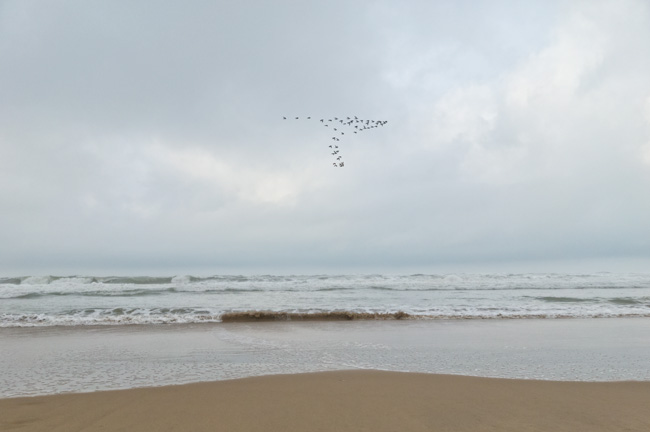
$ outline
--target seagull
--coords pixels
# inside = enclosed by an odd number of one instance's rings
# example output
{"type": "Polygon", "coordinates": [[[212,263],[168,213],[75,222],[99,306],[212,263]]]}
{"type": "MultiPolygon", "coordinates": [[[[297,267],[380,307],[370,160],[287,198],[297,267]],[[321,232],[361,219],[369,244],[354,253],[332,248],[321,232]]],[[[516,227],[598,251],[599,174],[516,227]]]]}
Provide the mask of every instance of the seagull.
{"type": "MultiPolygon", "coordinates": [[[[357,116],[349,116],[347,117],[334,117],[327,119],[321,117],[320,122],[324,126],[329,127],[331,122],[337,122],[344,126],[351,127],[351,131],[356,135],[362,131],[383,126],[389,122],[386,120],[362,119],[357,116]]],[[[341,135],[331,136],[331,140],[336,141],[327,147],[331,149],[331,154],[337,158],[333,162],[333,167],[344,167],[343,157],[340,154],[339,146],[335,144],[341,140],[345,134],[344,129],[340,129],[339,125],[333,124],[333,130],[341,135]]],[[[312,116],[303,116],[302,119],[312,119],[312,116]]],[[[282,116],[284,121],[292,117],[282,116]]],[[[299,120],[301,116],[295,116],[294,119],[299,120]]],[[[313,118],[318,120],[318,117],[313,118]]]]}

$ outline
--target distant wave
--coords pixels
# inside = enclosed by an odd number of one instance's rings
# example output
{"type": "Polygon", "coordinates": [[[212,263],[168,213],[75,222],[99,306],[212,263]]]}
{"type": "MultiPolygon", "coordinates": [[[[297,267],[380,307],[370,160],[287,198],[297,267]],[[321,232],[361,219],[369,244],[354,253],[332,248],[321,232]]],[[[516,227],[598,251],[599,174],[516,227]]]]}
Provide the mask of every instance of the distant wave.
{"type": "Polygon", "coordinates": [[[588,298],[562,297],[549,296],[544,296],[540,297],[535,297],[535,299],[547,302],[556,303],[573,303],[592,302],[596,302],[598,299],[588,298]]]}
{"type": "Polygon", "coordinates": [[[466,274],[458,275],[452,274],[376,275],[217,275],[202,277],[187,275],[165,276],[87,276],[82,275],[64,276],[49,275],[41,276],[0,277],[0,285],[78,285],[97,284],[120,285],[172,285],[176,286],[209,283],[229,283],[238,285],[251,284],[295,286],[302,286],[306,285],[322,289],[344,289],[352,286],[378,290],[465,289],[507,289],[511,290],[567,288],[580,289],[608,289],[620,287],[635,288],[650,288],[650,274],[551,274],[466,274]]]}
{"type": "Polygon", "coordinates": [[[49,297],[107,297],[111,298],[116,297],[146,297],[168,295],[177,293],[188,294],[194,293],[198,295],[205,294],[238,294],[260,292],[265,291],[260,288],[220,288],[192,290],[185,290],[174,287],[166,288],[154,288],[144,289],[140,288],[122,289],[87,290],[72,290],[66,291],[50,290],[32,291],[28,292],[16,291],[5,293],[0,292],[0,299],[19,299],[23,300],[38,299],[49,297]]]}
{"type": "Polygon", "coordinates": [[[167,288],[165,289],[152,290],[136,289],[131,289],[115,291],[104,290],[88,291],[60,291],[38,292],[33,292],[12,296],[0,297],[6,299],[35,299],[52,296],[53,297],[73,296],[88,297],[123,297],[146,296],[152,296],[176,292],[176,288],[167,288]]]}
{"type": "Polygon", "coordinates": [[[556,296],[527,297],[550,303],[608,303],[616,305],[644,305],[650,308],[650,297],[641,297],[637,298],[625,297],[603,298],[598,297],[588,298],[566,297],[556,296]]]}
{"type": "Polygon", "coordinates": [[[650,297],[633,298],[625,297],[620,298],[613,298],[608,300],[610,303],[618,305],[645,305],[650,307],[650,297]]]}

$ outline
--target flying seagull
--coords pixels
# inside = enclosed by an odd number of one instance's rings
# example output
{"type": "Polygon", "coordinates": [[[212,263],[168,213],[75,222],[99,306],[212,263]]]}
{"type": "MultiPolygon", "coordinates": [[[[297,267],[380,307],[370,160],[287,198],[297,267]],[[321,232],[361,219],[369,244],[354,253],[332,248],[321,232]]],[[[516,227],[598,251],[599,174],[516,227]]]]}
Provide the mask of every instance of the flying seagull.
{"type": "MultiPolygon", "coordinates": [[[[333,144],[337,144],[343,140],[345,133],[345,127],[349,127],[351,131],[355,134],[365,130],[369,130],[387,124],[388,120],[380,120],[362,119],[357,116],[344,116],[340,117],[334,117],[327,119],[321,117],[320,122],[324,127],[330,127],[329,123],[334,122],[340,123],[340,126],[336,124],[332,125],[334,130],[338,136],[333,136],[330,138],[336,142],[328,146],[332,155],[336,158],[332,165],[335,167],[344,167],[343,155],[339,154],[340,152],[339,146],[333,144]]],[[[310,120],[312,116],[303,116],[302,119],[310,120]]],[[[283,120],[287,120],[288,116],[282,116],[283,120]]],[[[299,120],[301,116],[296,116],[294,120],[299,120]]]]}

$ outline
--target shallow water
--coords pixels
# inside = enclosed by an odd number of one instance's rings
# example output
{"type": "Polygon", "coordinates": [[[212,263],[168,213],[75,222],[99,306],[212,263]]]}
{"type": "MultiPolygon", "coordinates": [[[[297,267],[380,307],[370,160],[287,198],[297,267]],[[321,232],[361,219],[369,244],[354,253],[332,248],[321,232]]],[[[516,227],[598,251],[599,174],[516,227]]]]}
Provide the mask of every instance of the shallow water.
{"type": "Polygon", "coordinates": [[[238,378],[250,376],[349,369],[373,369],[529,379],[602,381],[625,380],[650,380],[650,318],[612,318],[608,319],[379,321],[322,322],[227,323],[178,325],[20,328],[0,328],[0,397],[7,397],[165,385],[238,378]]]}

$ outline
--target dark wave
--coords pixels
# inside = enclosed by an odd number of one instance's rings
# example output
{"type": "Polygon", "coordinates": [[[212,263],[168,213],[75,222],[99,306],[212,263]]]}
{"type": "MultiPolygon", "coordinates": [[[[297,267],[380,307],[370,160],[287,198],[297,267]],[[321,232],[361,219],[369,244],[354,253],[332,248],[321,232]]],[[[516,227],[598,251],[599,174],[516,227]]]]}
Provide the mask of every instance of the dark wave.
{"type": "Polygon", "coordinates": [[[155,290],[137,289],[114,291],[99,290],[93,291],[63,291],[37,292],[27,293],[11,297],[2,297],[6,299],[37,299],[47,297],[131,297],[150,296],[163,295],[169,293],[177,292],[176,288],[170,287],[172,288],[159,289],[155,290]]]}
{"type": "Polygon", "coordinates": [[[594,299],[589,299],[570,297],[565,297],[545,296],[540,297],[533,297],[536,299],[547,302],[554,303],[587,303],[597,301],[594,299]]]}
{"type": "Polygon", "coordinates": [[[203,291],[201,292],[218,293],[224,292],[231,293],[235,293],[256,292],[262,292],[267,291],[260,288],[241,289],[233,288],[226,288],[222,289],[214,289],[203,291]]]}
{"type": "Polygon", "coordinates": [[[492,320],[543,319],[561,319],[588,318],[650,317],[650,313],[616,314],[593,313],[579,316],[569,314],[547,313],[533,313],[483,314],[479,313],[473,314],[410,314],[402,311],[394,312],[376,313],[368,312],[346,311],[311,312],[301,313],[277,311],[254,311],[228,312],[220,315],[220,321],[224,323],[251,322],[296,321],[355,321],[411,320],[492,320]]]}
{"type": "Polygon", "coordinates": [[[414,316],[401,311],[393,313],[373,313],[346,311],[340,311],[305,313],[262,311],[246,311],[244,312],[229,312],[221,315],[221,321],[225,323],[234,322],[284,321],[339,321],[362,320],[396,320],[413,318],[414,316]]]}
{"type": "Polygon", "coordinates": [[[641,305],[645,304],[649,306],[650,306],[650,299],[646,298],[636,299],[628,297],[623,297],[619,298],[613,298],[608,300],[608,302],[613,304],[620,305],[637,305],[641,304],[641,305]]]}
{"type": "Polygon", "coordinates": [[[617,305],[646,305],[650,307],[650,299],[646,297],[641,298],[619,297],[609,299],[595,298],[584,298],[566,297],[544,296],[542,297],[533,297],[535,299],[551,303],[594,303],[605,302],[617,305]]]}
{"type": "Polygon", "coordinates": [[[313,290],[313,291],[320,292],[326,292],[339,291],[343,291],[352,289],[356,289],[355,288],[341,287],[327,287],[323,288],[318,288],[313,290]]]}
{"type": "Polygon", "coordinates": [[[37,293],[27,293],[25,294],[8,297],[2,297],[2,299],[34,299],[41,298],[47,296],[47,294],[37,293]]]}
{"type": "Polygon", "coordinates": [[[0,278],[0,284],[5,284],[18,285],[21,283],[22,279],[23,278],[15,277],[13,278],[0,278]]]}

